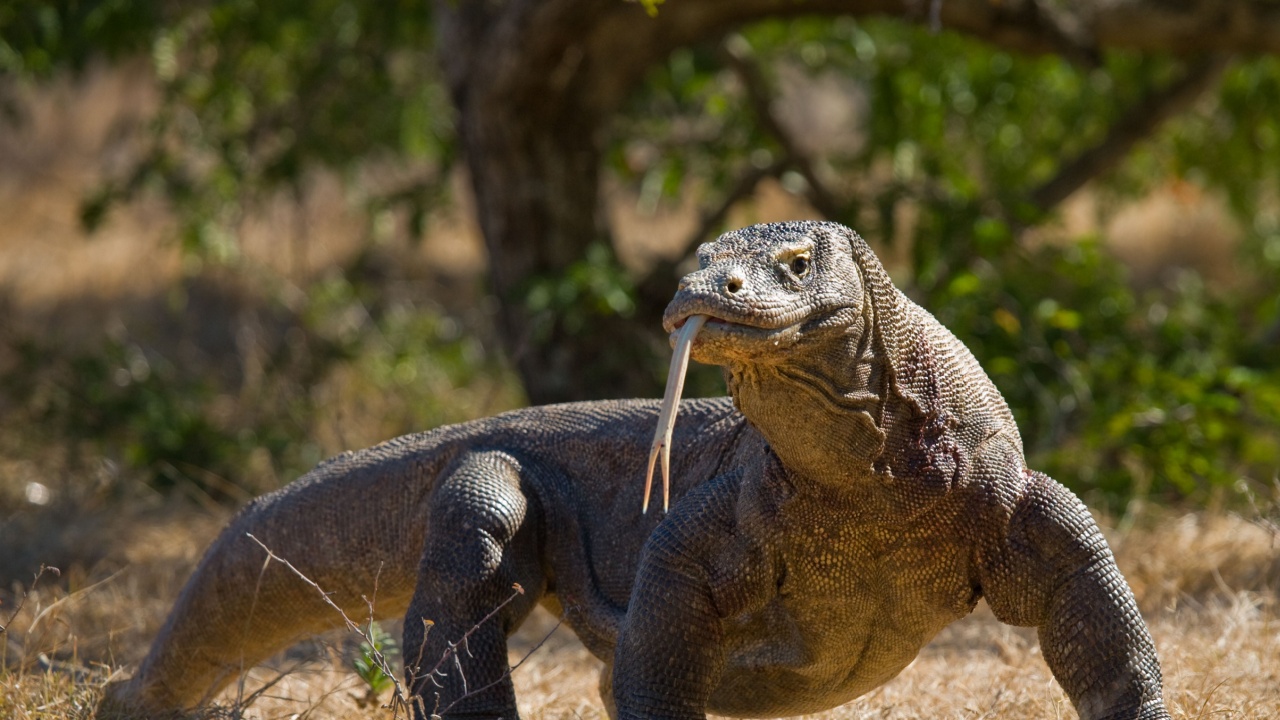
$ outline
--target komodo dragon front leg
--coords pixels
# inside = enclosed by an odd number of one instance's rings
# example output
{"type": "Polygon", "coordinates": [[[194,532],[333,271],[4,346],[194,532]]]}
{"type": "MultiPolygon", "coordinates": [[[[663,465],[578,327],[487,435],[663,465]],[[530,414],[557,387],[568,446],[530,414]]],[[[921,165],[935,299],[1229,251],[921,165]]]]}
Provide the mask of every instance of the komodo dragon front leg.
{"type": "Polygon", "coordinates": [[[992,534],[977,561],[987,601],[998,619],[1013,625],[1036,627],[1046,662],[1082,717],[1091,720],[1154,720],[1168,718],[1160,692],[1161,672],[1155,648],[1139,613],[1134,597],[1115,563],[1112,553],[1085,506],[1064,487],[1041,473],[1028,473],[1020,482],[1024,493],[990,524],[1004,532],[992,534]]]}
{"type": "Polygon", "coordinates": [[[725,622],[761,610],[776,591],[777,570],[767,547],[756,542],[751,532],[739,532],[738,521],[741,475],[733,472],[698,487],[678,505],[647,541],[626,617],[620,630],[613,672],[613,700],[614,718],[702,718],[722,680],[731,655],[725,622]]]}

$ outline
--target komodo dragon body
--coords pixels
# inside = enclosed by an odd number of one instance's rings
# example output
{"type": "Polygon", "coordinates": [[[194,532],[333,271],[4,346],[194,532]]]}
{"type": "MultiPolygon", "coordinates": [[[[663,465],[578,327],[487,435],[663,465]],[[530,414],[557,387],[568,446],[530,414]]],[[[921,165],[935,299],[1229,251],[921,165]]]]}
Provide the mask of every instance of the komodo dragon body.
{"type": "Polygon", "coordinates": [[[982,596],[1004,623],[1037,627],[1044,657],[1082,718],[1165,719],[1158,659],[1132,595],[1087,509],[1063,486],[1026,467],[1016,423],[998,391],[963,344],[896,289],[866,243],[851,230],[831,223],[780,223],[735,231],[699,248],[700,269],[684,278],[663,322],[673,334],[691,318],[706,320],[691,350],[695,359],[724,366],[732,398],[685,401],[675,430],[670,513],[641,512],[641,473],[658,407],[651,401],[594,402],[532,408],[400,439],[326,462],[298,481],[247,506],[207,552],[137,674],[109,691],[106,705],[153,713],[200,703],[250,665],[301,637],[334,626],[338,614],[248,537],[249,532],[324,588],[353,617],[363,617],[376,586],[376,614],[406,616],[403,650],[413,689],[428,712],[450,717],[516,717],[505,642],[538,601],[562,615],[592,653],[606,663],[600,688],[612,715],[623,718],[797,715],[842,704],[893,678],[943,626],[969,613],[982,596]],[[472,632],[466,648],[434,675],[425,675],[449,647],[511,595],[513,582],[526,592],[472,632]]]}

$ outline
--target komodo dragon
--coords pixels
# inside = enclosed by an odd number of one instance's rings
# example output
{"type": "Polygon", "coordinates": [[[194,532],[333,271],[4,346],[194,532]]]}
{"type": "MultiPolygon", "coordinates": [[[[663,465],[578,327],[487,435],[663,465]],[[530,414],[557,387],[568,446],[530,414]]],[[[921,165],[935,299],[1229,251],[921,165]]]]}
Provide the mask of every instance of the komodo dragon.
{"type": "Polygon", "coordinates": [[[561,615],[605,667],[600,688],[612,715],[622,718],[703,718],[708,711],[731,716],[790,716],[838,706],[894,678],[943,626],[971,612],[982,596],[1003,623],[1037,627],[1044,658],[1082,718],[1167,719],[1154,645],[1109,548],[1082,502],[1055,481],[1026,467],[1015,421],[998,391],[960,341],[896,289],[864,240],[839,224],[807,222],[761,225],[729,233],[697,250],[701,268],[682,279],[663,326],[685,337],[684,323],[707,321],[691,347],[694,359],[724,366],[731,398],[684,401],[674,437],[670,512],[641,512],[641,478],[658,407],[652,401],[603,401],[530,408],[398,439],[324,462],[297,482],[248,504],[209,549],[134,678],[111,687],[103,706],[148,715],[202,703],[248,667],[300,638],[336,626],[337,613],[245,535],[249,532],[320,585],[353,617],[364,617],[375,587],[378,616],[406,615],[403,654],[427,667],[521,584],[526,592],[477,629],[443,674],[411,683],[428,711],[448,717],[516,717],[505,640],[539,601],[561,615]]]}

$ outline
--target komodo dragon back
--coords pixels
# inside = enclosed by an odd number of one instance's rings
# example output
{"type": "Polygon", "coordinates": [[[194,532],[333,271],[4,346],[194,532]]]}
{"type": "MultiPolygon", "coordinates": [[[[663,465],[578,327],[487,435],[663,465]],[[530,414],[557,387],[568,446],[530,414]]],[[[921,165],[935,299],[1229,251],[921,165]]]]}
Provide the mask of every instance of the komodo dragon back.
{"type": "Polygon", "coordinates": [[[1110,550],[1086,508],[1065,487],[1026,466],[1020,437],[1009,408],[966,346],[897,289],[865,241],[838,224],[803,222],[754,226],[726,234],[698,249],[699,269],[683,278],[663,320],[678,350],[666,400],[594,402],[528,409],[406,438],[332,460],[281,491],[250,504],[210,547],[134,678],[109,687],[100,715],[156,716],[206,702],[244,670],[305,635],[335,626],[340,618],[314,591],[266,557],[249,532],[314,580],[352,617],[368,617],[364,598],[377,589],[376,615],[405,615],[406,686],[427,715],[480,718],[517,717],[504,640],[539,601],[562,617],[604,666],[601,700],[614,718],[780,717],[838,706],[892,679],[944,625],[969,613],[982,597],[1003,622],[1037,628],[1044,658],[1083,719],[1167,719],[1154,645],[1110,550]],[[679,401],[684,357],[723,367],[731,399],[679,401]],[[655,467],[664,478],[664,511],[642,513],[655,467]],[[465,633],[467,652],[454,655],[448,672],[432,668],[465,633]],[[526,592],[509,604],[513,583],[526,592]]]}

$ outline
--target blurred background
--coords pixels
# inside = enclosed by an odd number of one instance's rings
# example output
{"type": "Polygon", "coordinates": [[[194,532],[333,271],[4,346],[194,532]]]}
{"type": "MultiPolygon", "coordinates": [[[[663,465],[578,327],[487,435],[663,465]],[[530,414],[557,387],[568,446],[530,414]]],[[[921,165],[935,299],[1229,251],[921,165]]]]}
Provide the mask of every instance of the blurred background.
{"type": "MultiPolygon", "coordinates": [[[[1147,516],[1231,514],[1264,531],[1251,588],[1276,585],[1276,504],[1280,493],[1280,109],[1280,33],[1203,10],[1131,1],[1152,23],[1109,22],[1105,3],[909,2],[881,17],[879,3],[547,2],[474,3],[210,0],[179,2],[0,1],[0,580],[3,622],[43,562],[64,572],[44,579],[48,604],[108,581],[136,618],[103,601],[45,657],[84,656],[135,661],[190,564],[221,521],[246,499],[285,484],[325,457],[401,435],[539,402],[659,395],[669,352],[658,318],[697,244],[745,223],[806,218],[839,220],[868,238],[901,288],[938,317],[972,349],[1014,409],[1031,464],[1061,480],[1123,530],[1147,516]]],[[[687,395],[723,394],[719,370],[696,367],[687,395]]],[[[9,632],[6,648],[27,659],[42,640],[9,632]]]]}

